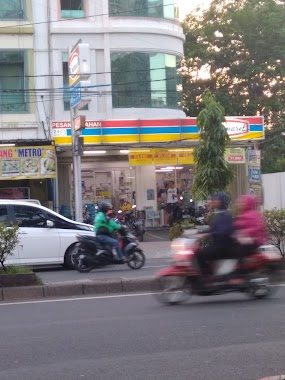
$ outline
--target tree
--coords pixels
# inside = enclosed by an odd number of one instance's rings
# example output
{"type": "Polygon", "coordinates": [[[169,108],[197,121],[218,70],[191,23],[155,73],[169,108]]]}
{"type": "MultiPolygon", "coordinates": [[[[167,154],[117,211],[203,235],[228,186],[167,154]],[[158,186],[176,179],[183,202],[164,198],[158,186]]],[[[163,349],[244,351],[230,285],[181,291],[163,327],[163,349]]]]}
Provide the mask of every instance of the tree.
{"type": "Polygon", "coordinates": [[[0,263],[4,271],[6,272],[6,268],[5,263],[8,257],[13,255],[13,251],[17,245],[19,240],[18,237],[18,231],[19,227],[18,225],[14,225],[8,228],[5,224],[1,223],[0,224],[0,263]]]}
{"type": "Polygon", "coordinates": [[[285,136],[281,135],[285,132],[285,124],[282,126],[276,125],[274,129],[266,130],[265,136],[265,140],[261,142],[261,170],[263,174],[270,173],[281,172],[285,171],[285,136]]]}
{"type": "Polygon", "coordinates": [[[197,116],[202,107],[201,98],[205,90],[209,90],[216,95],[217,100],[224,106],[226,115],[239,116],[243,115],[252,116],[258,113],[264,115],[266,125],[274,126],[281,123],[285,114],[285,30],[284,26],[285,12],[285,3],[277,0],[212,0],[211,7],[201,14],[190,14],[183,23],[184,32],[186,36],[184,69],[182,69],[184,98],[184,109],[189,116],[197,116]]]}
{"type": "Polygon", "coordinates": [[[197,123],[200,133],[200,141],[198,147],[195,148],[194,152],[194,156],[196,163],[196,168],[193,186],[193,194],[196,199],[207,199],[207,197],[217,191],[224,191],[230,183],[233,177],[233,173],[229,165],[225,159],[225,154],[226,146],[230,143],[230,139],[223,123],[225,122],[224,109],[216,100],[214,95],[209,92],[206,92],[203,98],[203,103],[205,107],[199,114],[197,119],[197,123]]]}

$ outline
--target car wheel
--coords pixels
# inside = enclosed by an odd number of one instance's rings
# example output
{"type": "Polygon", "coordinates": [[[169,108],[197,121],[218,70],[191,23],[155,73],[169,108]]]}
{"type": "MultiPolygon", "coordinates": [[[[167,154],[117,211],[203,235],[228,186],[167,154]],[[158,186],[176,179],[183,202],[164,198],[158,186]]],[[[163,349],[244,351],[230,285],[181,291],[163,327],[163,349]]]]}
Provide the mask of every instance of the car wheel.
{"type": "Polygon", "coordinates": [[[74,258],[78,250],[78,244],[76,243],[74,244],[68,248],[65,254],[64,261],[64,267],[67,269],[74,269],[74,258]]]}

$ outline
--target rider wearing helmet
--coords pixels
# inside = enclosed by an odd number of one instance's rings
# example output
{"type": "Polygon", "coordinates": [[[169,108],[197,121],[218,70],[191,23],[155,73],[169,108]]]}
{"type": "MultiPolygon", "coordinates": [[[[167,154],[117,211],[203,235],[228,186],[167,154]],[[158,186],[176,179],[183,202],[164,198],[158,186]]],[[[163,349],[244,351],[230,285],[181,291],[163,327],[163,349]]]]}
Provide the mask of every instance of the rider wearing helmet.
{"type": "Polygon", "coordinates": [[[97,237],[102,244],[107,244],[113,247],[116,251],[118,257],[120,261],[124,262],[126,261],[124,257],[123,253],[119,245],[118,240],[111,236],[113,233],[121,229],[121,226],[107,216],[108,211],[112,209],[112,205],[108,202],[104,201],[99,204],[99,211],[95,219],[94,229],[97,237]]]}

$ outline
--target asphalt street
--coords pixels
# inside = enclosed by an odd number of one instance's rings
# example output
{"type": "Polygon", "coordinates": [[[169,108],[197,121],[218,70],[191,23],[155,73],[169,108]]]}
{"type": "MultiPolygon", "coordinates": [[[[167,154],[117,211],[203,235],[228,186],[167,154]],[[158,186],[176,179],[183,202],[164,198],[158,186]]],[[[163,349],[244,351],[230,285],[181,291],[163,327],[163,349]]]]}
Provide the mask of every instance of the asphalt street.
{"type": "Polygon", "coordinates": [[[102,379],[143,380],[147,379],[164,380],[182,379],[201,380],[256,380],[266,376],[285,372],[285,287],[282,287],[277,295],[270,300],[252,301],[241,295],[229,294],[225,296],[204,298],[195,298],[188,304],[170,307],[158,305],[153,295],[138,295],[99,297],[65,300],[36,301],[22,304],[0,304],[1,321],[0,328],[1,341],[0,350],[0,380],[55,380],[102,379]]]}
{"type": "Polygon", "coordinates": [[[133,270],[128,267],[127,264],[119,265],[114,265],[92,270],[91,272],[86,274],[80,273],[74,270],[65,270],[61,268],[54,269],[37,271],[37,274],[40,276],[44,283],[66,282],[75,281],[103,279],[133,278],[137,278],[141,277],[152,276],[160,269],[169,265],[171,259],[147,259],[144,267],[138,270],[133,270]]]}

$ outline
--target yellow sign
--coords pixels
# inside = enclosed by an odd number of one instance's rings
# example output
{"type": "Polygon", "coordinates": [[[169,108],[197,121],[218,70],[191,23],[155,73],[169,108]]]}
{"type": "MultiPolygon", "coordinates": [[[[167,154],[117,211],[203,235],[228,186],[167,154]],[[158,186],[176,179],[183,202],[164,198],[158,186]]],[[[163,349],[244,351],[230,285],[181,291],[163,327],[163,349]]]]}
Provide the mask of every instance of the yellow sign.
{"type": "Polygon", "coordinates": [[[54,146],[25,146],[23,147],[0,147],[0,180],[36,179],[43,178],[56,178],[56,155],[54,146]]]}
{"type": "Polygon", "coordinates": [[[178,150],[177,154],[178,158],[178,165],[191,165],[195,164],[194,159],[194,150],[192,149],[185,149],[181,150],[178,150]]]}
{"type": "Polygon", "coordinates": [[[149,165],[153,165],[153,152],[150,148],[150,150],[145,150],[141,149],[143,150],[136,150],[130,151],[129,156],[130,167],[131,166],[138,166],[149,165]]]}
{"type": "Polygon", "coordinates": [[[226,148],[225,158],[228,163],[233,164],[244,164],[246,161],[245,153],[245,149],[243,148],[228,148],[227,150],[226,148]]]}
{"type": "Polygon", "coordinates": [[[163,149],[154,149],[154,165],[176,165],[177,163],[177,152],[171,150],[163,149]]]}

